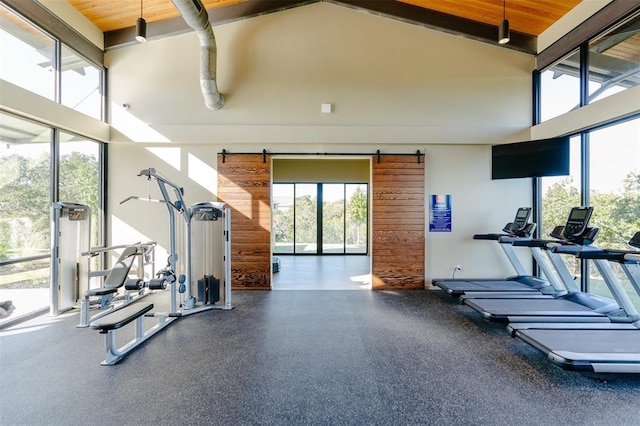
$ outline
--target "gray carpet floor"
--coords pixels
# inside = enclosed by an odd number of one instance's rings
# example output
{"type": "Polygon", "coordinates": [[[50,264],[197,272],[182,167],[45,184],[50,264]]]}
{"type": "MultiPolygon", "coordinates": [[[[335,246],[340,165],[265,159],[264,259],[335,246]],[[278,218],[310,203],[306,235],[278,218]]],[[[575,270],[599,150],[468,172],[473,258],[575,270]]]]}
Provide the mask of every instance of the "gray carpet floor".
{"type": "Polygon", "coordinates": [[[181,318],[142,345],[117,365],[108,367],[99,364],[104,357],[103,336],[91,329],[76,329],[77,313],[51,318],[37,319],[0,332],[0,365],[2,376],[0,395],[0,425],[307,425],[571,425],[640,425],[640,375],[601,375],[565,371],[551,364],[543,355],[519,340],[509,337],[503,325],[481,321],[478,314],[438,291],[322,291],[234,292],[234,311],[209,311],[181,318]]]}

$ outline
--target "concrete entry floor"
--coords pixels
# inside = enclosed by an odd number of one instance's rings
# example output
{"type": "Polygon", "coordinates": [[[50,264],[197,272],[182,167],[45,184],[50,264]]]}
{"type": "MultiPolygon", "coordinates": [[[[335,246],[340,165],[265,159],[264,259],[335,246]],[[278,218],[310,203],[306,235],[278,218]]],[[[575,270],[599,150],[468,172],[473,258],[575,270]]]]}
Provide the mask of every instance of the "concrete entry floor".
{"type": "Polygon", "coordinates": [[[273,273],[272,290],[371,290],[370,257],[365,255],[357,255],[341,256],[337,255],[321,256],[305,255],[301,256],[285,255],[275,255],[280,261],[280,272],[273,273]]]}

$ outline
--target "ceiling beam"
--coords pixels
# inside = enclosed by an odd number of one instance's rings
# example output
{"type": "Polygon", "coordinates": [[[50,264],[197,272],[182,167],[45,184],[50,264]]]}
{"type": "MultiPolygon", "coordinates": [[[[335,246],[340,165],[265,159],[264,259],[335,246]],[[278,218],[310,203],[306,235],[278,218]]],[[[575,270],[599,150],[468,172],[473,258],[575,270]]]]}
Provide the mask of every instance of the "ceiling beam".
{"type": "MultiPolygon", "coordinates": [[[[250,0],[208,10],[210,19],[213,25],[218,25],[275,12],[322,1],[351,8],[452,34],[487,43],[497,45],[497,26],[490,25],[423,8],[394,0],[250,0]]],[[[181,34],[191,30],[181,17],[155,22],[147,24],[147,35],[149,39],[158,38],[181,34]]],[[[134,44],[135,28],[132,22],[132,27],[106,32],[104,43],[107,50],[134,44]]],[[[537,38],[512,31],[510,43],[501,46],[535,55],[537,38]]]]}
{"type": "MultiPolygon", "coordinates": [[[[479,41],[497,45],[498,27],[424,8],[394,0],[322,0],[327,2],[357,9],[409,23],[422,26],[479,41]]],[[[536,54],[537,38],[535,37],[511,31],[511,39],[509,43],[501,46],[531,54],[536,54]]]]}
{"type": "MultiPolygon", "coordinates": [[[[220,25],[235,21],[289,9],[323,0],[251,0],[215,8],[208,10],[209,18],[213,25],[220,25]]],[[[192,31],[181,16],[174,18],[147,24],[147,38],[151,40],[180,34],[192,31]]],[[[104,37],[105,50],[108,50],[135,44],[135,21],[131,27],[105,32],[104,37]]]]}

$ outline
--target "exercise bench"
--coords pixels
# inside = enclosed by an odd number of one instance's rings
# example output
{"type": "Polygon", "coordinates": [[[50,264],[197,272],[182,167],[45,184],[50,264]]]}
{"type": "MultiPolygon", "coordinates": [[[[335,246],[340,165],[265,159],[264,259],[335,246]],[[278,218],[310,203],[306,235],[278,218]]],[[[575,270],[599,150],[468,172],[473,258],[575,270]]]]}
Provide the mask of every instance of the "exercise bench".
{"type": "Polygon", "coordinates": [[[105,335],[105,342],[107,355],[105,360],[101,362],[101,365],[113,365],[117,363],[138,346],[163,328],[178,317],[166,314],[153,316],[157,318],[158,323],[148,330],[145,330],[145,318],[154,306],[152,303],[135,303],[114,311],[96,320],[91,322],[90,327],[105,335]],[[135,320],[135,337],[130,341],[121,347],[117,349],[115,332],[135,320]]]}
{"type": "Polygon", "coordinates": [[[128,275],[136,256],[140,253],[137,246],[130,246],[125,248],[112,268],[108,273],[101,287],[90,289],[86,291],[80,305],[80,322],[76,327],[88,327],[90,322],[96,320],[109,314],[112,310],[122,308],[134,299],[125,300],[121,305],[115,306],[113,304],[114,296],[123,285],[128,284],[128,281],[142,281],[138,280],[128,279],[128,275]],[[89,319],[90,301],[92,297],[100,297],[100,307],[102,312],[95,315],[89,319]]]}

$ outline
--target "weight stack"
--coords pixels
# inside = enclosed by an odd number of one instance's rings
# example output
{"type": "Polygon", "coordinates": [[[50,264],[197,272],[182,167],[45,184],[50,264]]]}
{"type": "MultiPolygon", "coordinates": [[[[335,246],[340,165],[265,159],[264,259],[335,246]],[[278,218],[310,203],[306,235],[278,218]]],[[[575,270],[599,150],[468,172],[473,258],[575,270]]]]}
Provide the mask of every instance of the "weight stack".
{"type": "Polygon", "coordinates": [[[202,278],[197,280],[197,301],[202,302],[208,304],[213,304],[220,301],[220,280],[212,276],[205,276],[202,278]]]}

